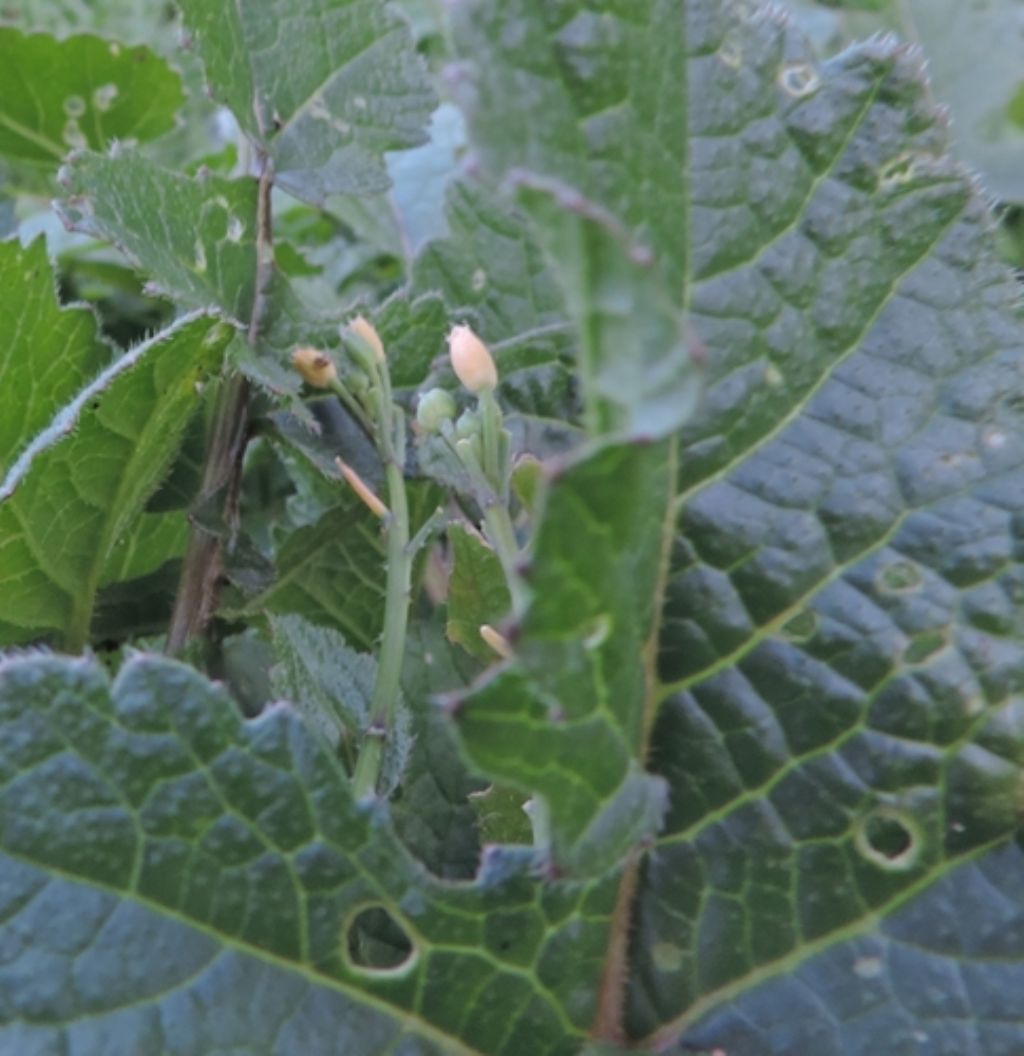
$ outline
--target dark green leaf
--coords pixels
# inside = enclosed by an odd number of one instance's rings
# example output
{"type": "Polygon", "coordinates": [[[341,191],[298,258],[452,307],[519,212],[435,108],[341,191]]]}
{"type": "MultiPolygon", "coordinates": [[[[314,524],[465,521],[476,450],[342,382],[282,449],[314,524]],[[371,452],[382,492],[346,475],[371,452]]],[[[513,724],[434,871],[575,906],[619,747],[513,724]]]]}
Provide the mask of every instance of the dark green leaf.
{"type": "Polygon", "coordinates": [[[438,882],[412,861],[396,839],[384,809],[360,809],[349,800],[345,775],[324,745],[284,704],[244,723],[225,693],[182,664],[140,655],[126,661],[112,687],[94,661],[38,656],[6,660],[0,667],[0,763],[7,778],[0,792],[0,877],[4,894],[1,936],[10,953],[0,970],[8,1000],[0,1041],[10,1052],[29,1053],[112,1044],[122,1052],[210,1053],[232,1049],[256,1056],[330,1056],[349,1051],[369,1056],[400,1052],[415,1056],[572,1056],[584,1045],[617,878],[593,885],[546,884],[527,878],[507,856],[472,884],[438,882]],[[403,964],[384,972],[363,966],[349,930],[369,910],[381,911],[412,950],[403,964]]]}
{"type": "Polygon", "coordinates": [[[639,761],[656,692],[653,664],[665,540],[675,521],[672,505],[673,444],[607,447],[577,460],[552,480],[526,575],[534,597],[513,640],[516,655],[459,702],[455,718],[466,750],[477,769],[505,784],[544,798],[552,821],[552,851],[556,867],[572,873],[601,872],[658,829],[665,806],[665,785],[643,771],[639,761]]]}

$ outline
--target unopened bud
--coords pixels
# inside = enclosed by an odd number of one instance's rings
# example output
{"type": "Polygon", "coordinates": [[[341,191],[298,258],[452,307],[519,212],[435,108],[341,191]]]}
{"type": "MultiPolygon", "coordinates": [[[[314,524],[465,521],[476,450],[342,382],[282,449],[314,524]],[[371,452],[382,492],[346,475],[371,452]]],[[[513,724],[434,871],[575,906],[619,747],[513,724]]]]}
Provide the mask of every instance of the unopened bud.
{"type": "Polygon", "coordinates": [[[455,430],[456,436],[460,439],[471,439],[479,435],[481,431],[481,427],[479,415],[475,411],[467,409],[460,415],[455,424],[455,430]]]}
{"type": "Polygon", "coordinates": [[[508,640],[490,625],[486,624],[480,626],[479,633],[482,640],[496,653],[504,659],[510,659],[513,654],[512,648],[508,640]]]}
{"type": "Polygon", "coordinates": [[[475,394],[494,389],[497,384],[497,370],[490,352],[486,346],[468,325],[454,326],[448,337],[450,361],[455,374],[466,389],[475,394]]]}
{"type": "Polygon", "coordinates": [[[375,327],[360,314],[348,324],[349,331],[363,341],[370,348],[377,363],[383,365],[386,359],[382,341],[375,327]]]}
{"type": "Polygon", "coordinates": [[[333,361],[327,353],[310,346],[300,346],[293,351],[292,358],[292,363],[295,369],[308,384],[320,388],[329,388],[337,379],[337,370],[333,361]]]}
{"type": "Polygon", "coordinates": [[[340,457],[336,457],[335,462],[343,477],[356,494],[371,511],[375,515],[382,519],[388,518],[390,512],[388,508],[353,468],[343,461],[340,457]]]}
{"type": "Polygon", "coordinates": [[[444,422],[449,421],[453,418],[456,410],[455,401],[447,391],[439,388],[433,388],[420,396],[417,405],[417,422],[424,431],[431,434],[436,433],[440,430],[444,422]]]}

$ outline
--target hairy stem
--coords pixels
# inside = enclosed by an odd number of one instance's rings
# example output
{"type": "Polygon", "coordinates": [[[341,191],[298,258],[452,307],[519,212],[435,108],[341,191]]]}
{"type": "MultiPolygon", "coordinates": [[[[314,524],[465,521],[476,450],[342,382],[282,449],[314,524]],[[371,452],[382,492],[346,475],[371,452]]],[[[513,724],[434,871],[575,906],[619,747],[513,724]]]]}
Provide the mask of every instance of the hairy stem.
{"type": "Polygon", "coordinates": [[[392,456],[386,464],[390,518],[387,525],[387,574],[385,623],[366,738],[358,759],[353,779],[353,794],[357,800],[375,794],[380,774],[385,745],[393,724],[399,689],[405,642],[411,586],[411,575],[414,556],[409,545],[409,518],[407,497],[402,469],[392,456]]]}
{"type": "MultiPolygon", "coordinates": [[[[242,375],[233,375],[223,381],[218,397],[204,463],[203,476],[197,505],[201,506],[223,496],[223,523],[230,536],[236,530],[243,457],[248,436],[249,384],[242,375]]],[[[166,653],[178,653],[189,640],[204,633],[216,609],[218,586],[222,575],[224,536],[193,522],[167,638],[166,653]]],[[[265,155],[260,155],[256,242],[256,281],[246,340],[253,348],[258,345],[267,308],[269,289],[273,273],[271,198],[273,175],[271,163],[265,155]]]]}

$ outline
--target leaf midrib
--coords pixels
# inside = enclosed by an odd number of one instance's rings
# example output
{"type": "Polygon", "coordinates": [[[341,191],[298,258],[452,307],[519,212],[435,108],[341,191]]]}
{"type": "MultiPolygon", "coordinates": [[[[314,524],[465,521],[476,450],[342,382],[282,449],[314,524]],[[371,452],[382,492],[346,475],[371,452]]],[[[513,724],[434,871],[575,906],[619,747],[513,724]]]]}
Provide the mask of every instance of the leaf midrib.
{"type": "MultiPolygon", "coordinates": [[[[459,1039],[450,1035],[412,1011],[398,1009],[372,994],[335,978],[316,973],[311,967],[288,959],[258,946],[253,946],[216,930],[203,923],[184,916],[164,905],[146,898],[135,891],[117,888],[90,878],[69,873],[48,863],[44,864],[4,848],[1,854],[11,860],[68,883],[84,886],[122,900],[126,900],[158,916],[189,928],[211,939],[220,946],[261,961],[273,968],[301,976],[309,984],[334,990],[354,1002],[371,1006],[399,1023],[410,1022],[423,1034],[439,1044],[456,1047],[448,1049],[455,1056],[490,1056],[480,1050],[468,1047],[459,1039]]],[[[160,996],[153,994],[150,999],[160,996]]]]}
{"type": "Polygon", "coordinates": [[[725,1002],[778,975],[791,971],[812,957],[842,942],[863,936],[867,930],[877,928],[898,909],[927,890],[955,869],[969,865],[1013,839],[1003,835],[959,856],[948,860],[923,874],[921,878],[885,902],[879,908],[848,924],[802,944],[781,957],[763,963],[753,970],[701,995],[681,1013],[638,1042],[638,1046],[657,1052],[665,1051],[679,1040],[682,1033],[694,1025],[706,1014],[725,1002]]]}

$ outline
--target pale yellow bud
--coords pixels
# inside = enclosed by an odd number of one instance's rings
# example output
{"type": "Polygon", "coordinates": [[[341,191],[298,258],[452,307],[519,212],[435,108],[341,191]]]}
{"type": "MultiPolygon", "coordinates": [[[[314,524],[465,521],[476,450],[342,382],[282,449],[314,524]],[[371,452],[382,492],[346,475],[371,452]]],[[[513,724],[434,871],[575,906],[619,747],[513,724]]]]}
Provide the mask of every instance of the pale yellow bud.
{"type": "Polygon", "coordinates": [[[383,344],[377,331],[372,324],[360,315],[347,324],[350,331],[365,342],[371,349],[378,364],[385,364],[385,354],[383,344]]]}
{"type": "Polygon", "coordinates": [[[335,462],[343,477],[356,494],[371,511],[375,515],[382,519],[388,518],[390,512],[388,508],[356,471],[339,457],[335,457],[335,462]]]}
{"type": "Polygon", "coordinates": [[[507,639],[491,626],[486,624],[480,626],[479,631],[481,639],[503,659],[510,659],[513,654],[511,646],[507,639]]]}
{"type": "Polygon", "coordinates": [[[330,387],[337,379],[337,370],[331,357],[321,350],[308,346],[302,346],[295,349],[292,355],[292,365],[307,383],[315,387],[324,388],[330,387]]]}
{"type": "Polygon", "coordinates": [[[475,394],[494,389],[497,384],[497,370],[490,352],[486,346],[468,325],[458,325],[453,328],[448,337],[450,361],[455,374],[466,389],[475,394]]]}

